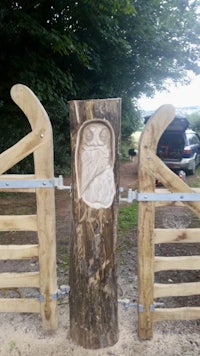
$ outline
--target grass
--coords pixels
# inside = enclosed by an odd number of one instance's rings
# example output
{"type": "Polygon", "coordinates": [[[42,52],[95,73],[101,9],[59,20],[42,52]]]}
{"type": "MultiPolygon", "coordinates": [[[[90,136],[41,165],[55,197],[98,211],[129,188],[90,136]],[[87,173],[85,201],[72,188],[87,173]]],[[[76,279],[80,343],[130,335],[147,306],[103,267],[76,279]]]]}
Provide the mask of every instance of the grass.
{"type": "Polygon", "coordinates": [[[69,265],[69,261],[70,257],[69,254],[69,250],[68,252],[65,246],[64,247],[62,246],[58,246],[57,249],[57,254],[59,257],[60,267],[64,269],[68,269],[69,265]]]}
{"type": "Polygon", "coordinates": [[[200,166],[199,164],[196,168],[196,171],[195,176],[188,176],[188,181],[189,181],[188,183],[186,182],[189,186],[196,188],[200,188],[200,166]]]}
{"type": "Polygon", "coordinates": [[[133,233],[132,229],[137,226],[137,202],[133,202],[132,204],[128,205],[123,205],[119,207],[118,229],[118,236],[117,249],[118,263],[123,266],[126,262],[126,252],[133,247],[133,233]]]}
{"type": "Polygon", "coordinates": [[[128,232],[132,227],[137,226],[137,202],[133,202],[133,203],[129,205],[121,206],[119,209],[119,217],[118,226],[119,232],[128,232]]]}

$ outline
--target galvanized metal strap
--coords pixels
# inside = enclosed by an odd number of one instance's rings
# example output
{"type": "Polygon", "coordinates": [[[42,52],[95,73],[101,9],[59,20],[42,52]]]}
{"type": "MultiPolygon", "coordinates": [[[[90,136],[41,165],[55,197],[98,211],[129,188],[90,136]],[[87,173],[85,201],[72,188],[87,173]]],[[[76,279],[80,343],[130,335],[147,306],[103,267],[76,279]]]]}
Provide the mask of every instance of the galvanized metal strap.
{"type": "MultiPolygon", "coordinates": [[[[126,311],[131,307],[136,308],[139,313],[143,313],[145,309],[144,306],[145,305],[139,304],[136,302],[131,302],[130,299],[118,299],[118,304],[121,304],[124,308],[126,311]]],[[[153,304],[149,305],[149,310],[150,312],[154,312],[156,307],[163,307],[164,303],[158,302],[154,302],[153,304]]]]}
{"type": "MultiPolygon", "coordinates": [[[[200,201],[200,193],[193,192],[189,193],[180,193],[182,192],[177,193],[167,192],[166,193],[160,192],[162,193],[156,192],[139,192],[135,190],[129,189],[127,198],[121,198],[120,196],[120,201],[125,201],[129,203],[132,203],[134,199],[140,202],[144,202],[165,201],[189,201],[200,201]]],[[[122,192],[122,188],[121,191],[119,192],[122,192]]]]}
{"type": "Polygon", "coordinates": [[[57,178],[54,177],[50,179],[0,179],[0,189],[25,189],[44,188],[49,188],[66,189],[71,190],[71,186],[65,186],[63,182],[63,178],[64,177],[60,176],[57,178]]]}
{"type": "MultiPolygon", "coordinates": [[[[59,296],[63,298],[69,294],[70,290],[70,286],[66,285],[61,285],[59,289],[54,293],[50,295],[51,300],[57,300],[59,296]]],[[[38,294],[37,300],[38,298],[40,302],[44,302],[45,300],[45,299],[44,295],[40,294],[39,296],[38,294]]]]}
{"type": "Polygon", "coordinates": [[[157,193],[137,193],[137,200],[140,201],[200,201],[200,194],[198,193],[159,193],[155,192],[157,193]]]}

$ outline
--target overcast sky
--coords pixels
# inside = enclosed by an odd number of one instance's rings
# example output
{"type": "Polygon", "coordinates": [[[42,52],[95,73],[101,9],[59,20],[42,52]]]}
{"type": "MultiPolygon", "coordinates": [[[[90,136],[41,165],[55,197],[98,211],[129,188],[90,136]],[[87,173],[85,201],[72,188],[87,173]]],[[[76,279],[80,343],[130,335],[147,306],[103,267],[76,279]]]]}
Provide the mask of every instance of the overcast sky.
{"type": "Polygon", "coordinates": [[[144,96],[140,99],[138,101],[139,106],[141,110],[154,110],[158,109],[161,105],[166,104],[171,104],[175,106],[176,107],[199,106],[200,106],[200,75],[193,77],[191,84],[190,84],[186,86],[181,86],[175,87],[174,85],[170,87],[170,91],[169,93],[165,92],[162,92],[158,93],[151,99],[144,96]]]}

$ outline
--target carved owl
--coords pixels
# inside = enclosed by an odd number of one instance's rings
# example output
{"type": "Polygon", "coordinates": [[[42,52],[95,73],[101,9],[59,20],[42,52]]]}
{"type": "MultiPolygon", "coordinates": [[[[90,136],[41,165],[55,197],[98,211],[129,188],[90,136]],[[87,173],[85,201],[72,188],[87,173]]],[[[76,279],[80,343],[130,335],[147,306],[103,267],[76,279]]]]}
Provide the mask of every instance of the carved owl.
{"type": "Polygon", "coordinates": [[[115,188],[113,168],[114,164],[114,133],[112,128],[108,121],[97,119],[84,123],[81,127],[77,136],[76,156],[75,159],[77,182],[78,194],[79,198],[82,198],[86,204],[94,208],[107,208],[112,204],[115,193],[115,188]]]}

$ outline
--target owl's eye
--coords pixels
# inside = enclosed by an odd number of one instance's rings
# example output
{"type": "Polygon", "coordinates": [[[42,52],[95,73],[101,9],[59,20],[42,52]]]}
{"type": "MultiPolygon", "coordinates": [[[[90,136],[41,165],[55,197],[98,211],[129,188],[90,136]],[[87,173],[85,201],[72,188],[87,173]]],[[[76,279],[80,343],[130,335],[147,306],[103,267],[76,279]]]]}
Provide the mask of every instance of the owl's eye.
{"type": "Polygon", "coordinates": [[[93,138],[93,133],[88,127],[85,131],[85,138],[87,141],[91,141],[93,138]]]}
{"type": "Polygon", "coordinates": [[[110,133],[108,129],[109,128],[103,128],[100,133],[100,137],[103,142],[108,142],[108,141],[110,137],[110,133]]]}

